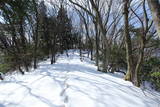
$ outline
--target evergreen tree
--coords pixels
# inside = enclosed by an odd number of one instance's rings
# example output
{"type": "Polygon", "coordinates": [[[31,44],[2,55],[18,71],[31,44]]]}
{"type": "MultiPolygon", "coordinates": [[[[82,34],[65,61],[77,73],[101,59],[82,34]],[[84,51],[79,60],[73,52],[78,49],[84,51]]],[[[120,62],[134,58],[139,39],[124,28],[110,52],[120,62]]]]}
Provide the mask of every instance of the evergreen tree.
{"type": "Polygon", "coordinates": [[[70,49],[72,44],[72,33],[71,29],[72,31],[72,26],[71,21],[68,16],[67,13],[67,11],[63,6],[62,4],[61,6],[57,16],[58,34],[59,41],[61,53],[64,49],[65,50],[70,49]]]}
{"type": "Polygon", "coordinates": [[[49,56],[50,52],[49,54],[50,46],[50,35],[48,30],[49,28],[48,27],[49,23],[47,15],[47,10],[45,4],[45,2],[43,1],[41,1],[38,8],[39,12],[39,16],[38,16],[40,21],[39,24],[40,22],[39,28],[40,26],[39,30],[40,40],[40,44],[42,45],[40,45],[44,53],[44,54],[49,56]]]}

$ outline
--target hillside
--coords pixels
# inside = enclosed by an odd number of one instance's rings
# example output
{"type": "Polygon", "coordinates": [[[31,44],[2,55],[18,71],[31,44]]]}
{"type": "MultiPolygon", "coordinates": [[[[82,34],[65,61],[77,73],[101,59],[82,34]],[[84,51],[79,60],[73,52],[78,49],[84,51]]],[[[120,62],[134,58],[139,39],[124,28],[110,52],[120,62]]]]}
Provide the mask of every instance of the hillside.
{"type": "Polygon", "coordinates": [[[47,60],[39,64],[39,67],[36,71],[32,70],[31,72],[27,73],[23,76],[20,74],[15,73],[14,75],[10,75],[6,77],[4,81],[0,81],[0,107],[58,107],[116,107],[160,107],[160,96],[158,93],[149,91],[147,90],[145,91],[141,89],[136,87],[130,82],[125,81],[122,79],[122,75],[118,74],[107,74],[96,71],[96,67],[93,62],[89,59],[84,57],[81,62],[78,52],[70,52],[68,57],[65,55],[61,55],[58,60],[54,65],[50,65],[50,60],[47,60]]]}

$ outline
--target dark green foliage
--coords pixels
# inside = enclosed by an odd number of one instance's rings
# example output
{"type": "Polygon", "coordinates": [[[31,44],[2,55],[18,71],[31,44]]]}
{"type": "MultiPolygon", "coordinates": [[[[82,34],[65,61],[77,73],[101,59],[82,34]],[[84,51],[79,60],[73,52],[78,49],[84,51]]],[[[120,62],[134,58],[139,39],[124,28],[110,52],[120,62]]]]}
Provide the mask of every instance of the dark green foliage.
{"type": "Polygon", "coordinates": [[[0,58],[1,56],[0,69],[1,74],[2,73],[6,73],[14,69],[15,69],[15,67],[13,63],[13,57],[10,55],[1,55],[0,58]]]}
{"type": "Polygon", "coordinates": [[[6,61],[3,63],[9,63],[16,69],[18,68],[22,73],[23,71],[21,67],[25,68],[26,71],[28,71],[32,61],[32,50],[31,52],[32,47],[30,46],[32,46],[27,39],[26,33],[28,33],[28,29],[29,27],[28,23],[32,20],[29,17],[34,14],[33,10],[34,11],[32,7],[33,7],[33,2],[30,0],[13,0],[9,1],[4,1],[1,9],[2,15],[2,16],[5,20],[4,19],[4,24],[0,24],[3,29],[1,29],[0,41],[1,45],[1,53],[3,53],[7,55],[4,57],[9,57],[3,61],[6,61]]]}
{"type": "Polygon", "coordinates": [[[78,41],[78,37],[76,32],[73,32],[72,24],[71,20],[68,16],[67,10],[61,5],[61,7],[58,12],[57,15],[49,16],[48,16],[47,12],[47,8],[45,5],[44,1],[43,1],[39,3],[35,0],[5,0],[7,1],[3,1],[0,3],[1,9],[0,7],[1,14],[4,19],[4,23],[0,23],[0,52],[5,55],[1,57],[3,57],[3,63],[5,64],[1,64],[0,68],[0,72],[7,72],[11,70],[19,69],[19,70],[23,75],[25,71],[29,71],[30,67],[34,66],[34,68],[37,68],[37,63],[39,60],[43,60],[50,57],[51,55],[51,63],[55,62],[55,57],[57,52],[67,50],[77,46],[74,45],[79,45],[77,41],[78,41]],[[34,63],[34,65],[31,64],[34,63]]]}
{"type": "Polygon", "coordinates": [[[114,44],[111,49],[111,56],[110,54],[111,58],[110,56],[111,64],[112,65],[117,69],[122,68],[122,69],[126,69],[127,67],[126,59],[125,58],[125,53],[126,55],[125,50],[124,48],[120,48],[117,44],[114,44]]]}
{"type": "MultiPolygon", "coordinates": [[[[116,43],[112,45],[110,49],[110,55],[109,53],[110,56],[108,60],[109,62],[109,66],[108,71],[112,72],[119,71],[121,69],[127,69],[127,65],[125,56],[126,52],[125,54],[125,48],[121,47],[119,47],[116,43]]],[[[100,53],[99,60],[102,61],[104,57],[103,57],[102,53],[100,53]]]]}
{"type": "Polygon", "coordinates": [[[0,64],[0,72],[3,73],[9,72],[11,69],[11,65],[7,64],[0,64]]]}
{"type": "Polygon", "coordinates": [[[72,45],[73,40],[72,42],[73,38],[71,37],[73,37],[72,32],[72,26],[71,19],[69,19],[67,12],[67,11],[61,4],[61,8],[59,10],[57,17],[57,23],[58,27],[57,25],[58,31],[58,36],[60,44],[61,50],[66,50],[71,48],[73,44],[72,45]]]}
{"type": "Polygon", "coordinates": [[[160,92],[160,58],[154,57],[151,58],[147,61],[145,62],[143,67],[142,70],[141,77],[144,82],[145,80],[148,81],[153,82],[151,83],[155,86],[156,90],[159,90],[160,92]]]}
{"type": "Polygon", "coordinates": [[[160,91],[160,68],[155,69],[158,70],[152,73],[151,74],[151,82],[154,83],[156,90],[160,91]]]}

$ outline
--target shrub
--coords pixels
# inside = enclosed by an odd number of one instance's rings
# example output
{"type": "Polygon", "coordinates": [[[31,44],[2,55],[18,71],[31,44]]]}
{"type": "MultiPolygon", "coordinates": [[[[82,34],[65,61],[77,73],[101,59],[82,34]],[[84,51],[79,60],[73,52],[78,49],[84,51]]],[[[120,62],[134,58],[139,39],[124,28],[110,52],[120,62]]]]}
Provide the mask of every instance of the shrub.
{"type": "Polygon", "coordinates": [[[1,73],[5,73],[9,71],[11,68],[12,67],[8,64],[0,64],[0,71],[1,73]]]}
{"type": "Polygon", "coordinates": [[[160,69],[159,71],[151,73],[151,82],[155,84],[154,85],[156,89],[156,90],[160,91],[160,69]]]}
{"type": "Polygon", "coordinates": [[[145,62],[142,68],[141,77],[143,81],[148,81],[152,83],[156,90],[160,91],[160,59],[157,57],[153,57],[148,60],[146,61],[145,62]]]}

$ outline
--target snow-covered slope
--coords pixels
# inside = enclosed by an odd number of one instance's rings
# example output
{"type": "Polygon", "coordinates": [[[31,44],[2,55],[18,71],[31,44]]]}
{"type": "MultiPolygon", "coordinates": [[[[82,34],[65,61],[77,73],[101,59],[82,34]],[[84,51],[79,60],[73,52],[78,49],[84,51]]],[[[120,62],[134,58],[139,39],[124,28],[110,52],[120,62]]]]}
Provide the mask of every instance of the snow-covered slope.
{"type": "Polygon", "coordinates": [[[84,58],[82,63],[77,52],[70,52],[69,58],[64,55],[60,56],[56,64],[50,66],[50,61],[48,60],[41,63],[39,68],[33,72],[28,73],[23,76],[19,74],[8,76],[5,80],[0,82],[0,107],[160,107],[160,96],[157,92],[143,91],[141,89],[134,86],[129,82],[122,80],[118,75],[114,75],[102,73],[96,71],[96,67],[93,62],[86,58],[84,58]]]}

